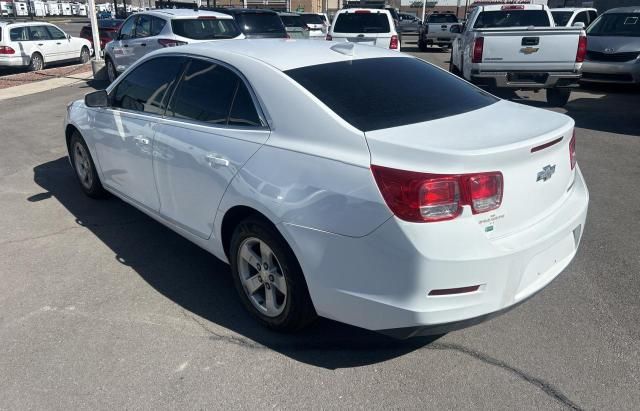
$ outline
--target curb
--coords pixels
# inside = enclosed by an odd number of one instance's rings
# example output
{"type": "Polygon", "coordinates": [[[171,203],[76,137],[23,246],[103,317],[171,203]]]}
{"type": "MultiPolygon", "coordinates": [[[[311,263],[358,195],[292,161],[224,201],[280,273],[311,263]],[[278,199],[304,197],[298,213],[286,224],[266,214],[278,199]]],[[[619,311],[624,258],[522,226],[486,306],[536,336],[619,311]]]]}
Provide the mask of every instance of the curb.
{"type": "Polygon", "coordinates": [[[38,93],[78,83],[83,82],[93,77],[92,71],[88,71],[86,72],[78,73],[70,76],[62,77],[39,81],[33,83],[20,85],[3,89],[0,89],[0,101],[6,100],[14,98],[38,93]]]}

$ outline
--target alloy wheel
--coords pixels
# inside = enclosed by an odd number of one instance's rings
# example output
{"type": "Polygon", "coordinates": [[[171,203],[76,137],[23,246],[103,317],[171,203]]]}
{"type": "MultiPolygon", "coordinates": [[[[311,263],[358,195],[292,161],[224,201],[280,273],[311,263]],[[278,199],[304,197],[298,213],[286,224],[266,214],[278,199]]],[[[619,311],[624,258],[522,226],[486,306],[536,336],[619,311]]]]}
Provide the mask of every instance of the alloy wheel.
{"type": "Polygon", "coordinates": [[[84,146],[80,142],[76,142],[73,150],[74,156],[74,163],[76,172],[81,183],[86,189],[91,189],[93,182],[93,172],[90,161],[89,156],[84,146]]]}

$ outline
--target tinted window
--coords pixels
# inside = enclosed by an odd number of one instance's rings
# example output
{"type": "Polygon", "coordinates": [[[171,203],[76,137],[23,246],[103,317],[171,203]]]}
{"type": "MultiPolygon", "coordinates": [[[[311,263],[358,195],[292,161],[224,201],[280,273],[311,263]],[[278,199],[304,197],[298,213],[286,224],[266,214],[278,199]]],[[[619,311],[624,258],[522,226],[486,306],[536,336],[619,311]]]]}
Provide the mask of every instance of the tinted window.
{"type": "Polygon", "coordinates": [[[55,40],[62,39],[66,39],[66,35],[62,31],[55,27],[51,26],[46,26],[47,29],[51,38],[55,40]]]}
{"type": "Polygon", "coordinates": [[[199,19],[176,19],[171,21],[173,31],[176,35],[192,39],[200,40],[223,39],[233,38],[239,35],[239,30],[233,19],[211,19],[201,18],[199,19]]]}
{"type": "Polygon", "coordinates": [[[16,28],[12,28],[10,31],[10,37],[11,41],[28,41],[29,39],[29,34],[27,28],[28,27],[20,27],[16,28]]]}
{"type": "Polygon", "coordinates": [[[227,124],[231,105],[240,79],[230,70],[220,65],[200,60],[193,60],[185,73],[171,100],[167,113],[175,117],[217,124],[227,124]]]}
{"type": "Polygon", "coordinates": [[[474,25],[475,28],[487,28],[510,27],[526,27],[530,26],[541,27],[547,27],[551,25],[546,11],[542,10],[512,10],[510,11],[485,11],[480,13],[474,25]]]}
{"type": "Polygon", "coordinates": [[[457,23],[458,21],[457,17],[455,15],[439,14],[433,14],[428,17],[428,23],[457,23]]]}
{"type": "Polygon", "coordinates": [[[282,15],[279,16],[286,27],[299,27],[303,28],[306,27],[306,24],[300,16],[282,15]]]}
{"type": "Polygon", "coordinates": [[[276,34],[281,33],[283,37],[286,37],[286,32],[283,24],[279,16],[274,13],[241,13],[234,16],[242,32],[246,34],[276,34]]]}
{"type": "Polygon", "coordinates": [[[601,15],[587,30],[587,34],[593,36],[617,36],[640,37],[640,13],[610,13],[601,15]]]}
{"type": "Polygon", "coordinates": [[[156,17],[152,17],[151,34],[151,36],[158,36],[166,24],[166,20],[156,17]]]}
{"type": "Polygon", "coordinates": [[[152,20],[151,16],[145,15],[139,15],[135,27],[135,37],[140,38],[149,37],[151,34],[151,24],[152,20]]]}
{"type": "Polygon", "coordinates": [[[301,17],[304,22],[308,24],[322,24],[325,22],[324,21],[320,15],[314,14],[302,14],[301,17]]]}
{"type": "Polygon", "coordinates": [[[288,75],[308,90],[337,114],[358,129],[368,131],[427,121],[459,114],[478,109],[494,103],[497,99],[457,78],[419,59],[399,57],[401,58],[383,58],[363,59],[304,67],[286,71],[288,75]],[[390,78],[401,79],[411,79],[411,81],[383,81],[390,78]]]}
{"type": "Polygon", "coordinates": [[[132,38],[134,34],[134,32],[136,16],[129,18],[123,25],[120,31],[120,38],[124,40],[132,38]]]}
{"type": "Polygon", "coordinates": [[[228,122],[229,125],[246,126],[262,126],[261,122],[252,99],[248,90],[243,81],[238,81],[238,88],[233,103],[228,122]]]}
{"type": "Polygon", "coordinates": [[[343,13],[339,14],[333,30],[336,33],[386,33],[391,32],[387,15],[383,13],[343,13]]]}
{"type": "Polygon", "coordinates": [[[580,22],[584,23],[585,27],[588,25],[588,16],[586,11],[585,11],[578,13],[578,14],[574,20],[573,23],[574,25],[576,22],[580,22]]]}
{"type": "Polygon", "coordinates": [[[30,38],[30,39],[35,41],[38,40],[49,40],[50,38],[48,31],[47,31],[45,26],[29,26],[30,38]]]}
{"type": "Polygon", "coordinates": [[[573,12],[567,11],[552,11],[552,15],[556,26],[566,26],[569,22],[570,19],[573,14],[573,12]]]}
{"type": "Polygon", "coordinates": [[[592,10],[588,12],[590,20],[590,24],[591,23],[597,18],[597,12],[596,12],[592,10]]]}
{"type": "Polygon", "coordinates": [[[163,114],[164,110],[163,99],[165,95],[175,82],[183,67],[184,59],[177,57],[158,57],[142,64],[136,68],[123,79],[112,93],[112,106],[114,107],[154,114],[163,114]]]}

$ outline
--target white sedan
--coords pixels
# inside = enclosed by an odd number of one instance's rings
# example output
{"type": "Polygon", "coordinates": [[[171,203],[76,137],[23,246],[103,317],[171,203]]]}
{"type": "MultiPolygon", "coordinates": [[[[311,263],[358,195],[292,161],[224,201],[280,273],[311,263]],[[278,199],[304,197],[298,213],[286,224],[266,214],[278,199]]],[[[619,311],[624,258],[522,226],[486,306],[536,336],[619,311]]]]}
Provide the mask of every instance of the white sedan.
{"type": "Polygon", "coordinates": [[[343,43],[282,40],[248,40],[183,46],[152,53],[126,71],[105,91],[96,91],[69,105],[65,130],[70,159],[84,192],[93,198],[112,193],[231,265],[231,271],[243,305],[261,322],[277,330],[297,329],[311,322],[317,315],[397,336],[441,333],[477,322],[517,305],[550,283],[573,259],[583,234],[589,195],[576,161],[574,120],[564,115],[501,100],[420,59],[384,49],[343,43]],[[388,78],[412,79],[396,83],[388,78]]]}

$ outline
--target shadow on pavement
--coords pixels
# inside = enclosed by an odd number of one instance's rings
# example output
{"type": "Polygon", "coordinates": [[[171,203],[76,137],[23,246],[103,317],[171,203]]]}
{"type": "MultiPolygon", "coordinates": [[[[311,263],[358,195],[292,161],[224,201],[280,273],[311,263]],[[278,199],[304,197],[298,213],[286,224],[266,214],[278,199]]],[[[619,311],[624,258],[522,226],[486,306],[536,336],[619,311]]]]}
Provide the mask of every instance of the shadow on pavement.
{"type": "Polygon", "coordinates": [[[382,335],[321,318],[309,328],[294,334],[282,334],[273,332],[257,324],[242,307],[233,285],[228,266],[216,258],[115,197],[99,201],[88,199],[81,190],[66,156],[34,167],[34,181],[46,191],[27,198],[32,203],[55,197],[75,217],[78,224],[88,229],[113,251],[114,259],[130,267],[160,293],[183,308],[185,316],[196,322],[209,333],[211,341],[225,340],[230,343],[256,349],[271,349],[305,363],[330,369],[360,366],[382,362],[405,354],[428,345],[440,337],[421,337],[408,340],[395,340],[382,335]],[[198,316],[241,335],[219,334],[198,316]]]}

